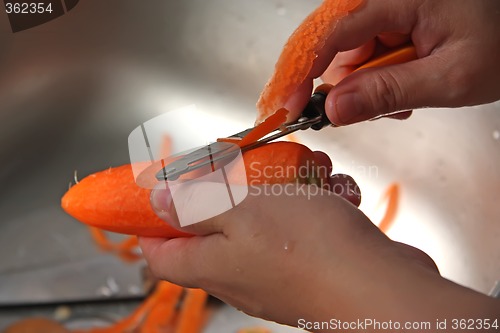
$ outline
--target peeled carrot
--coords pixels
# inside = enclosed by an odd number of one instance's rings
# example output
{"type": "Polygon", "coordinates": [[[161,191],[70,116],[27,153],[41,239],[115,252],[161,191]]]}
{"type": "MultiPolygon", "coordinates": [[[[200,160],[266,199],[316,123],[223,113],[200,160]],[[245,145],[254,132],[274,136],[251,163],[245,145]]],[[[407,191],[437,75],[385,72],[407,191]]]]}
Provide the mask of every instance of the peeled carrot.
{"type": "MultiPolygon", "coordinates": [[[[130,164],[91,174],[69,189],[62,199],[61,205],[66,212],[81,222],[98,228],[119,233],[142,236],[170,238],[188,236],[188,234],[177,230],[173,228],[155,214],[150,204],[150,196],[151,190],[142,188],[135,183],[130,164]]],[[[318,184],[322,180],[319,174],[314,172],[316,166],[314,154],[306,147],[300,144],[288,142],[274,142],[242,153],[247,174],[247,179],[241,179],[243,183],[252,185],[297,182],[318,184]]]]}
{"type": "Polygon", "coordinates": [[[320,49],[325,45],[327,39],[333,32],[338,20],[345,16],[351,11],[357,8],[362,2],[362,0],[325,0],[314,12],[309,15],[290,37],[286,43],[275,67],[275,71],[263,90],[257,103],[257,107],[259,112],[258,121],[263,120],[285,105],[289,97],[305,80],[311,69],[320,49]]]}
{"type": "Polygon", "coordinates": [[[83,223],[106,230],[121,233],[136,235],[156,237],[173,237],[186,236],[187,234],[174,229],[156,215],[150,205],[150,190],[142,188],[135,184],[134,177],[130,165],[125,165],[120,167],[112,168],[91,175],[83,179],[77,184],[71,187],[61,200],[62,208],[69,214],[83,223]]]}

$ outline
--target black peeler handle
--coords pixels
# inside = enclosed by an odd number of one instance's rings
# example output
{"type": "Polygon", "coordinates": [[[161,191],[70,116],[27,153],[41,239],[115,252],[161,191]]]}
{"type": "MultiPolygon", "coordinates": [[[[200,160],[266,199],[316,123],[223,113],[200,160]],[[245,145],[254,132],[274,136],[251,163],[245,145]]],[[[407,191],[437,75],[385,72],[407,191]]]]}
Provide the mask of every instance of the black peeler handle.
{"type": "Polygon", "coordinates": [[[327,95],[324,91],[316,91],[311,97],[307,105],[302,113],[302,117],[305,117],[311,119],[321,116],[321,121],[309,127],[314,130],[320,130],[325,127],[333,125],[328,118],[325,112],[325,103],[327,95]]]}

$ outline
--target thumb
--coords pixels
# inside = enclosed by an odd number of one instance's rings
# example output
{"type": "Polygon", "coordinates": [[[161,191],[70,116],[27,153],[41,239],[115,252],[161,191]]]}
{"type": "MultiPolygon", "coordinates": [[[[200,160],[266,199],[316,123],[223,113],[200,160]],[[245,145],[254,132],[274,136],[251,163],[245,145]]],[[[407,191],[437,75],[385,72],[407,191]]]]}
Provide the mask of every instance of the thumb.
{"type": "Polygon", "coordinates": [[[383,67],[364,69],[349,75],[330,91],[325,104],[326,113],[331,122],[337,125],[347,125],[400,111],[429,106],[436,106],[445,105],[447,96],[443,91],[443,82],[439,74],[446,70],[441,58],[432,55],[427,57],[401,64],[383,67]]]}
{"type": "Polygon", "coordinates": [[[227,215],[222,214],[232,209],[244,199],[248,193],[248,188],[246,185],[234,184],[231,180],[226,183],[213,182],[216,178],[209,174],[199,179],[194,179],[186,181],[159,183],[151,193],[151,205],[157,216],[165,221],[175,228],[179,230],[197,235],[205,235],[223,232],[224,226],[227,220],[227,215]]]}

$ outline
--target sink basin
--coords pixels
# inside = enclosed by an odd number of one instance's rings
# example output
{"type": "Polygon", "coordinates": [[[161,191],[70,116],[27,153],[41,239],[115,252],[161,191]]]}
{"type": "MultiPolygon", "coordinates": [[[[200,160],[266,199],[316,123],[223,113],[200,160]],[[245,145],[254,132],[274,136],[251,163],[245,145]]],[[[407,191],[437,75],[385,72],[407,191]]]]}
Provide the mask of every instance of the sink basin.
{"type": "MultiPolygon", "coordinates": [[[[84,227],[58,209],[60,198],[74,178],[75,169],[78,177],[112,166],[128,163],[127,136],[136,126],[167,111],[195,103],[202,110],[241,125],[241,129],[252,126],[255,115],[255,103],[261,90],[271,73],[282,46],[292,31],[320,1],[262,0],[251,1],[193,0],[176,1],[154,0],[147,1],[111,0],[107,1],[82,1],[72,11],[57,19],[32,29],[12,34],[6,16],[0,16],[0,180],[0,275],[99,256],[84,227]]],[[[358,181],[363,193],[362,210],[377,223],[380,213],[377,204],[385,188],[395,181],[401,185],[401,204],[395,223],[388,233],[392,238],[421,248],[434,258],[445,278],[485,293],[500,279],[500,206],[496,203],[500,188],[500,103],[471,108],[418,110],[408,121],[382,120],[315,132],[298,134],[299,140],[313,149],[325,151],[333,158],[335,171],[349,173],[358,181]]],[[[0,315],[0,328],[7,323],[0,315]]]]}

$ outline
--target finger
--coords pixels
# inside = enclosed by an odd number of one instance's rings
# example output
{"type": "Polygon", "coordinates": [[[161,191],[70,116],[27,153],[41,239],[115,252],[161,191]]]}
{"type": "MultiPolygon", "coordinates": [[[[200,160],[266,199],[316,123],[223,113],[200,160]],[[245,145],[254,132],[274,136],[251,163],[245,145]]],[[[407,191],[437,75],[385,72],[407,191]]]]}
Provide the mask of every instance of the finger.
{"type": "Polygon", "coordinates": [[[389,48],[394,48],[401,45],[408,43],[410,39],[409,35],[405,34],[397,33],[382,33],[377,36],[377,40],[385,46],[389,48]]]}
{"type": "Polygon", "coordinates": [[[332,24],[336,24],[332,33],[326,40],[318,40],[318,45],[324,44],[321,49],[317,49],[317,57],[304,81],[300,88],[291,93],[286,104],[290,112],[289,119],[296,119],[307,103],[312,90],[312,81],[324,73],[338,52],[351,50],[359,47],[373,39],[381,33],[390,31],[399,33],[409,35],[416,21],[418,2],[410,2],[394,0],[386,0],[384,1],[367,1],[359,8],[344,17],[337,22],[332,22],[332,24]]]}
{"type": "Polygon", "coordinates": [[[405,120],[409,118],[412,115],[413,111],[414,110],[407,110],[405,111],[397,112],[379,116],[372,119],[370,119],[370,121],[374,121],[380,119],[388,118],[389,119],[401,120],[405,120]]]}
{"type": "Polygon", "coordinates": [[[446,94],[443,94],[442,87],[443,83],[438,74],[444,72],[442,57],[435,54],[430,56],[402,64],[377,68],[371,68],[358,71],[347,77],[336,86],[326,98],[325,109],[328,117],[335,125],[345,125],[374,118],[378,116],[390,114],[402,110],[408,110],[428,106],[437,106],[446,104],[446,94]]]}
{"type": "Polygon", "coordinates": [[[360,65],[366,62],[372,57],[375,50],[376,45],[376,41],[373,39],[359,47],[348,51],[340,52],[336,55],[332,62],[333,65],[339,66],[345,66],[360,65]]]}
{"type": "Polygon", "coordinates": [[[139,244],[143,252],[143,254],[153,274],[157,277],[188,288],[196,288],[206,284],[206,281],[217,275],[218,268],[209,264],[218,260],[225,260],[223,251],[214,252],[214,249],[224,248],[225,236],[218,234],[200,237],[167,239],[139,237],[139,244]]]}
{"type": "Polygon", "coordinates": [[[412,114],[413,112],[412,110],[408,110],[406,111],[398,112],[394,114],[387,116],[385,116],[385,117],[398,120],[405,120],[409,118],[412,114]]]}
{"type": "Polygon", "coordinates": [[[333,32],[326,42],[324,47],[318,51],[318,56],[312,68],[308,77],[313,79],[319,76],[324,72],[338,52],[353,50],[375,39],[378,35],[390,32],[406,35],[410,35],[417,18],[417,2],[409,2],[394,0],[387,0],[385,1],[367,1],[361,9],[357,10],[341,19],[335,27],[333,32]]]}
{"type": "Polygon", "coordinates": [[[357,66],[365,62],[372,57],[375,50],[375,40],[372,40],[355,49],[337,54],[327,69],[321,76],[322,80],[325,82],[335,85],[355,70],[357,66]]]}
{"type": "Polygon", "coordinates": [[[330,175],[332,171],[332,162],[329,156],[325,153],[321,151],[315,151],[313,152],[315,161],[317,165],[321,167],[326,168],[326,175],[321,174],[321,176],[326,176],[324,177],[330,176],[330,175]]]}
{"type": "MultiPolygon", "coordinates": [[[[185,183],[180,183],[170,182],[165,184],[161,184],[152,191],[151,198],[151,204],[156,214],[176,229],[186,232],[198,235],[205,235],[223,232],[224,226],[226,222],[223,213],[231,209],[232,207],[229,195],[227,184],[216,183],[204,181],[192,180],[185,183]]],[[[231,184],[231,188],[235,193],[240,187],[244,190],[245,186],[238,186],[231,184]]]]}
{"type": "Polygon", "coordinates": [[[336,174],[330,177],[330,184],[329,190],[334,193],[342,197],[354,205],[358,207],[361,202],[361,192],[358,185],[352,177],[344,174],[336,174]]]}
{"type": "MultiPolygon", "coordinates": [[[[343,174],[339,174],[331,175],[332,169],[333,169],[332,162],[329,156],[325,153],[321,151],[313,151],[316,163],[321,167],[327,167],[327,183],[323,184],[322,188],[329,191],[334,193],[342,197],[356,206],[359,206],[361,202],[361,193],[359,187],[355,181],[351,176],[343,174]]],[[[318,171],[323,179],[323,173],[321,169],[318,171]]]]}
{"type": "Polygon", "coordinates": [[[307,104],[309,100],[312,93],[313,85],[313,80],[308,80],[306,79],[295,91],[293,94],[291,94],[284,106],[289,112],[287,119],[289,121],[293,121],[298,118],[301,113],[307,104]]]}

